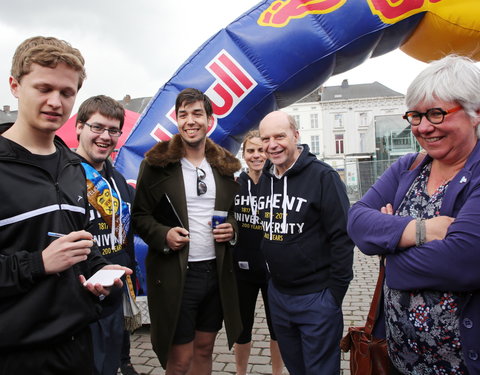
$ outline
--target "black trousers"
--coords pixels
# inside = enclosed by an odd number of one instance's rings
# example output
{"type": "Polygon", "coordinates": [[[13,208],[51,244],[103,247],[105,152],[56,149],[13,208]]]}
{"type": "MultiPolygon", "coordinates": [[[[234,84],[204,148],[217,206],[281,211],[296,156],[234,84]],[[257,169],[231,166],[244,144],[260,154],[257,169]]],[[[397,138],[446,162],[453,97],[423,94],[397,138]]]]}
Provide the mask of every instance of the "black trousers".
{"type": "Polygon", "coordinates": [[[270,311],[268,303],[268,281],[263,282],[265,283],[248,281],[243,279],[237,278],[238,293],[240,304],[240,310],[243,328],[243,330],[236,342],[239,344],[245,344],[251,342],[252,338],[252,331],[254,323],[255,311],[258,294],[260,290],[262,295],[267,323],[271,339],[276,340],[276,337],[273,328],[270,315],[270,311]]]}
{"type": "Polygon", "coordinates": [[[42,346],[33,348],[30,347],[25,349],[8,352],[0,352],[0,375],[92,375],[93,371],[93,356],[91,336],[89,328],[88,327],[77,335],[72,336],[65,340],[54,344],[46,344],[42,346]]]}

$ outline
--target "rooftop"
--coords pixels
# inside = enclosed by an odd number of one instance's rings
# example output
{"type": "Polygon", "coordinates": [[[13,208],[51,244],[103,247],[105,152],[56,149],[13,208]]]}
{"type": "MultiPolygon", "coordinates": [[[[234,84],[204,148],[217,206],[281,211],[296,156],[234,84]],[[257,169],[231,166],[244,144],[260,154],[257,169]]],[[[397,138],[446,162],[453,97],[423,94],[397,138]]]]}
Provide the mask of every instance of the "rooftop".
{"type": "Polygon", "coordinates": [[[340,86],[322,86],[298,101],[298,103],[302,103],[332,101],[358,99],[388,97],[403,97],[404,95],[391,89],[376,81],[372,83],[350,85],[345,78],[340,86]]]}

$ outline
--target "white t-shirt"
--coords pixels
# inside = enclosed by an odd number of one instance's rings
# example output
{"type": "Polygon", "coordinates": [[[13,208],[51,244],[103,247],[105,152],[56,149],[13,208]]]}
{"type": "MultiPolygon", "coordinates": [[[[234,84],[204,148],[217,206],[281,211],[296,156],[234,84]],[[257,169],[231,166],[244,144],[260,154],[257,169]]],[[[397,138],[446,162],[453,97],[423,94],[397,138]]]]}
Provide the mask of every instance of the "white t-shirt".
{"type": "Polygon", "coordinates": [[[207,223],[211,221],[214,209],[216,190],[215,182],[212,169],[205,158],[199,166],[205,173],[205,177],[203,180],[207,187],[207,193],[197,196],[197,174],[196,167],[184,157],[181,161],[185,190],[189,223],[189,237],[190,237],[188,262],[194,262],[215,259],[216,257],[214,246],[214,240],[211,226],[207,223]]]}

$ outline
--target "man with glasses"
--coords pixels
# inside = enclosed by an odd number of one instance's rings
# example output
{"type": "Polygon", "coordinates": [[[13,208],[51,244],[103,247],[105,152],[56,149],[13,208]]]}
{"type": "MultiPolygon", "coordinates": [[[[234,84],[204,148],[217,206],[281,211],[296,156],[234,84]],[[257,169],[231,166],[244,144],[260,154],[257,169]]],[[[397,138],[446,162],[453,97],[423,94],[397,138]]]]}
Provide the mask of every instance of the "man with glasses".
{"type": "MultiPolygon", "coordinates": [[[[89,205],[90,230],[101,253],[108,261],[130,267],[134,267],[135,259],[134,250],[133,231],[129,230],[130,224],[130,207],[133,200],[133,189],[127,183],[124,177],[114,169],[108,158],[115,148],[122,131],[125,113],[121,104],[109,97],[102,95],[89,98],[83,102],[79,109],[76,122],[76,132],[79,143],[77,152],[83,159],[82,165],[85,171],[87,180],[87,193],[89,205]]],[[[124,288],[124,292],[120,288],[103,300],[102,318],[90,325],[94,349],[95,369],[94,374],[115,375],[120,366],[122,343],[129,338],[129,333],[124,330],[123,293],[133,293],[133,288],[124,288]]],[[[131,365],[125,364],[122,368],[123,375],[133,375],[138,374],[131,365]]],[[[126,284],[132,285],[130,278],[126,284]]],[[[129,346],[129,340],[124,344],[129,346]]]]}
{"type": "Polygon", "coordinates": [[[151,321],[151,336],[153,347],[167,375],[186,374],[189,369],[194,369],[196,374],[210,374],[212,369],[212,354],[216,336],[224,319],[230,349],[241,332],[241,322],[234,276],[231,244],[235,241],[236,225],[232,211],[237,185],[232,174],[241,168],[240,162],[230,153],[207,138],[207,133],[214,120],[211,102],[208,97],[198,90],[189,88],[184,90],[177,96],[175,107],[179,133],[169,141],[159,143],[146,153],[146,158],[141,164],[133,210],[133,224],[136,231],[149,246],[146,262],[149,310],[151,321]],[[212,231],[211,221],[214,210],[228,211],[228,217],[225,223],[217,225],[212,231]],[[177,212],[179,221],[167,216],[165,212],[177,212]]]}

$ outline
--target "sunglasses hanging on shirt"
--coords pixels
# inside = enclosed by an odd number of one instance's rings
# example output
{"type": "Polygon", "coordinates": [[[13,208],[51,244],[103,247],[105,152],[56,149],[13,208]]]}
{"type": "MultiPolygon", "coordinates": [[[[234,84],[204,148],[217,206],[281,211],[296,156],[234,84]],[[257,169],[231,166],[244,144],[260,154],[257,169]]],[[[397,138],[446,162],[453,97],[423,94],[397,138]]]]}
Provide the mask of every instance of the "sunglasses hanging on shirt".
{"type": "Polygon", "coordinates": [[[206,175],[205,171],[202,169],[197,167],[196,169],[197,179],[197,195],[199,196],[205,194],[207,191],[207,186],[205,182],[203,180],[205,179],[206,175]]]}

